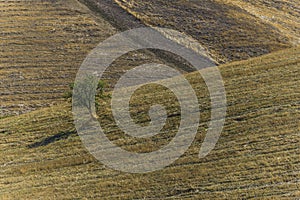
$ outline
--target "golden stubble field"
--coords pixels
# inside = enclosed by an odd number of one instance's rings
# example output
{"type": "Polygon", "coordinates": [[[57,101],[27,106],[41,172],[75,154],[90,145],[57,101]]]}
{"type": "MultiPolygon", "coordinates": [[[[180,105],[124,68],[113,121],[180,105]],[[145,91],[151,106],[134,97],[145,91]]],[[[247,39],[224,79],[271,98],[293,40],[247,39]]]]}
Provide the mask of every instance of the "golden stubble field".
{"type": "Polygon", "coordinates": [[[87,53],[101,41],[112,35],[116,31],[106,21],[93,18],[83,6],[75,1],[48,1],[37,0],[33,1],[0,1],[0,22],[1,26],[0,41],[1,48],[0,59],[0,101],[1,103],[0,116],[6,115],[17,114],[30,111],[40,107],[45,107],[62,100],[62,95],[67,89],[69,84],[73,82],[76,72],[87,53]]]}
{"type": "MultiPolygon", "coordinates": [[[[194,88],[199,99],[201,112],[201,121],[196,138],[189,150],[177,162],[162,170],[146,174],[130,174],[111,170],[94,159],[85,149],[74,128],[70,104],[66,102],[58,106],[54,106],[18,116],[6,118],[0,121],[0,145],[1,149],[0,156],[1,175],[0,180],[0,193],[2,199],[62,199],[219,199],[297,199],[299,195],[300,179],[299,141],[300,123],[300,105],[299,76],[300,70],[299,49],[298,47],[246,61],[237,62],[219,67],[224,78],[228,101],[228,110],[225,127],[215,149],[204,159],[198,159],[198,153],[201,143],[206,132],[210,109],[206,86],[197,73],[193,73],[186,76],[194,88]]],[[[173,135],[180,115],[176,103],[171,95],[163,89],[159,89],[149,94],[149,88],[138,91],[131,102],[133,119],[138,123],[144,124],[148,122],[149,118],[146,113],[152,100],[160,99],[160,103],[166,103],[169,110],[169,121],[164,130],[166,134],[162,133],[150,139],[138,140],[123,135],[113,122],[108,98],[100,102],[99,119],[109,138],[125,149],[136,152],[149,152],[167,143],[173,135]]]]}
{"type": "MultiPolygon", "coordinates": [[[[229,63],[219,67],[224,79],[228,100],[228,111],[225,127],[215,149],[205,158],[199,160],[198,155],[200,146],[206,132],[210,114],[209,102],[207,89],[202,79],[195,73],[185,75],[195,90],[200,102],[201,121],[195,141],[188,151],[177,161],[163,170],[145,174],[128,174],[109,169],[93,158],[84,147],[74,128],[70,102],[63,98],[69,84],[73,82],[77,70],[87,53],[101,41],[117,32],[117,29],[101,16],[74,0],[63,1],[45,0],[23,1],[14,0],[6,1],[1,0],[0,5],[0,46],[0,100],[1,104],[0,125],[0,199],[175,199],[296,199],[300,197],[300,166],[299,153],[300,113],[300,96],[299,85],[300,67],[299,46],[244,61],[229,63]]],[[[148,24],[176,27],[198,39],[220,63],[243,59],[275,51],[295,45],[291,39],[297,37],[297,19],[292,17],[295,13],[287,11],[290,7],[281,10],[280,15],[289,12],[289,20],[277,17],[272,23],[259,21],[253,9],[261,1],[207,1],[201,7],[198,2],[176,1],[171,5],[168,1],[157,1],[157,5],[145,1],[117,1],[123,7],[143,21],[148,24]],[[198,33],[194,27],[195,19],[200,20],[205,32],[198,33]],[[197,15],[209,13],[202,19],[189,15],[195,11],[190,5],[196,5],[197,15]],[[151,7],[157,7],[161,9],[158,14],[152,11],[151,7]],[[179,11],[183,18],[178,18],[173,14],[179,11]],[[288,24],[283,31],[279,31],[283,23],[288,24]],[[225,19],[222,12],[218,13],[219,8],[227,14],[225,19]],[[186,5],[187,12],[179,6],[186,5]],[[218,33],[218,25],[222,25],[218,33]],[[192,23],[187,27],[186,22],[192,23]],[[226,48],[225,52],[220,50],[226,48]]],[[[148,108],[150,103],[158,101],[167,106],[169,119],[162,133],[155,137],[143,140],[137,140],[124,135],[115,124],[109,107],[110,97],[100,101],[99,119],[109,138],[125,149],[136,152],[147,152],[158,148],[170,141],[176,131],[180,115],[178,105],[171,94],[161,88],[146,87],[137,92],[131,102],[134,107],[131,111],[135,122],[145,125],[149,124],[148,108]]],[[[143,51],[125,55],[113,64],[105,76],[109,84],[113,84],[123,72],[132,67],[149,61],[161,63],[169,62],[158,57],[153,52],[143,51]]],[[[169,61],[174,67],[181,68],[181,64],[169,61]]],[[[269,9],[263,3],[259,12],[269,9]]]]}
{"type": "MultiPolygon", "coordinates": [[[[0,1],[1,44],[0,65],[0,100],[1,104],[0,111],[0,117],[14,115],[28,112],[64,101],[63,95],[69,90],[69,84],[74,82],[75,76],[81,64],[90,51],[102,41],[118,32],[118,28],[113,27],[110,22],[90,10],[82,4],[75,0],[63,1],[48,1],[37,0],[33,1],[0,1]]],[[[144,63],[154,62],[159,63],[166,63],[179,69],[184,72],[177,60],[165,59],[163,56],[157,57],[157,53],[146,50],[127,54],[123,56],[108,69],[104,76],[109,88],[126,70],[144,63]]]]}
{"type": "Polygon", "coordinates": [[[209,0],[205,1],[191,0],[178,0],[170,1],[160,0],[154,1],[132,0],[115,0],[120,6],[147,25],[171,28],[184,32],[188,34],[199,41],[199,43],[205,47],[214,59],[221,63],[239,60],[243,60],[293,46],[299,44],[299,4],[295,1],[277,1],[269,4],[265,1],[256,0],[252,1],[242,1],[235,0],[231,1],[225,0],[209,0]]]}

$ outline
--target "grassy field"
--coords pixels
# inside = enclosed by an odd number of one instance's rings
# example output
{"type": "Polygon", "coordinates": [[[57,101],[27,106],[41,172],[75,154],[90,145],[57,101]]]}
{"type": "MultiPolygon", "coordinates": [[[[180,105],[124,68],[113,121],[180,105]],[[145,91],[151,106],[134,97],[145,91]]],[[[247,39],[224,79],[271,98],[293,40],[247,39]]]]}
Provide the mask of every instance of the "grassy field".
{"type": "MultiPolygon", "coordinates": [[[[0,110],[0,117],[14,115],[31,111],[63,101],[63,95],[68,89],[68,85],[73,82],[76,72],[84,58],[97,44],[120,30],[142,26],[143,22],[149,25],[148,19],[155,24],[158,18],[164,17],[168,23],[160,25],[165,27],[176,28],[189,34],[198,40],[218,62],[226,62],[232,60],[238,60],[278,50],[292,45],[292,38],[298,37],[299,24],[297,18],[297,12],[292,12],[287,8],[298,8],[295,3],[281,10],[281,15],[289,13],[288,17],[282,23],[286,29],[275,28],[269,23],[262,23],[258,17],[246,15],[242,18],[230,15],[235,11],[241,9],[236,6],[249,8],[240,2],[236,1],[229,3],[225,0],[222,4],[229,6],[220,6],[221,3],[205,3],[201,9],[196,6],[195,10],[188,8],[196,2],[175,3],[173,7],[166,2],[159,2],[151,6],[160,6],[159,15],[151,11],[151,16],[148,16],[148,6],[143,7],[143,19],[136,15],[142,22],[135,20],[117,7],[117,3],[113,9],[110,1],[103,0],[80,0],[89,6],[96,8],[99,1],[102,9],[92,12],[82,4],[74,0],[64,1],[38,0],[34,1],[0,1],[1,28],[0,81],[0,99],[1,103],[0,110]],[[190,13],[203,16],[203,19],[195,17],[195,23],[190,21],[191,27],[185,27],[185,21],[191,18],[190,13]],[[175,10],[180,8],[180,4],[190,12],[180,9],[181,18],[174,18],[175,10]],[[226,18],[213,14],[222,8],[220,15],[227,13],[228,17],[226,18]],[[213,22],[217,19],[223,19],[219,22],[213,22]],[[107,16],[112,12],[117,15],[107,16]],[[230,5],[235,2],[237,6],[230,5]],[[248,30],[242,30],[244,26],[248,30]],[[212,12],[213,7],[216,11],[212,12]],[[210,19],[211,15],[215,17],[210,19]]],[[[109,69],[105,76],[109,86],[113,85],[120,75],[129,69],[140,64],[152,62],[163,63],[179,68],[184,72],[192,70],[179,59],[167,57],[161,53],[147,51],[125,55],[109,69]]],[[[122,1],[121,6],[126,7],[126,1],[122,1]]],[[[135,3],[132,9],[141,4],[135,3]]],[[[135,14],[131,9],[126,9],[135,14]]],[[[265,6],[264,10],[270,8],[265,6]]],[[[268,13],[273,14],[272,10],[268,13]]]]}
{"type": "Polygon", "coordinates": [[[38,0],[36,1],[0,1],[0,21],[1,25],[0,42],[1,48],[0,61],[1,65],[0,70],[0,101],[1,103],[0,116],[6,115],[17,114],[30,111],[40,107],[45,107],[62,100],[62,95],[68,87],[69,83],[73,82],[76,72],[82,61],[90,50],[96,46],[98,41],[104,40],[115,32],[113,28],[104,20],[93,18],[83,6],[75,1],[46,1],[38,0]]]}
{"type": "MultiPolygon", "coordinates": [[[[14,1],[0,1],[0,21],[1,25],[0,42],[1,47],[0,64],[0,117],[14,115],[29,112],[41,108],[56,104],[64,100],[63,95],[69,88],[69,84],[73,82],[78,69],[87,54],[102,41],[116,33],[118,29],[113,26],[104,18],[92,12],[82,4],[75,0],[61,1],[45,1],[41,0],[29,1],[14,1]]],[[[123,56],[108,69],[104,76],[109,87],[113,85],[120,75],[129,69],[140,64],[152,62],[163,63],[179,68],[184,67],[176,62],[165,61],[164,57],[158,58],[153,52],[145,51],[130,53],[123,56]]]]}
{"type": "MultiPolygon", "coordinates": [[[[300,48],[292,48],[287,50],[244,61],[236,62],[218,67],[224,78],[228,99],[228,111],[225,127],[215,149],[206,157],[200,160],[197,155],[207,128],[207,122],[209,118],[209,101],[206,86],[197,73],[191,73],[186,76],[193,86],[200,101],[201,115],[201,122],[196,139],[190,149],[180,159],[170,166],[160,171],[146,174],[129,174],[111,170],[95,160],[84,148],[74,129],[70,106],[67,102],[18,116],[10,117],[0,120],[0,165],[1,169],[0,182],[0,199],[74,199],[196,199],[296,199],[300,197],[300,161],[299,157],[300,109],[300,56],[300,48]]],[[[110,99],[100,101],[102,106],[99,112],[101,125],[105,128],[109,137],[124,148],[133,151],[147,151],[152,150],[169,141],[179,117],[179,113],[176,102],[168,106],[170,118],[165,130],[171,134],[160,134],[155,138],[137,141],[131,138],[124,137],[111,120],[111,112],[107,106],[110,99]]],[[[162,103],[170,102],[173,97],[162,88],[157,88],[155,93],[149,94],[149,88],[138,90],[130,105],[138,105],[139,109],[132,109],[132,117],[139,123],[147,123],[148,117],[145,113],[152,101],[163,97],[162,103]]]]}
{"type": "MultiPolygon", "coordinates": [[[[91,0],[0,0],[0,146],[0,199],[216,199],[300,199],[300,193],[300,123],[300,48],[296,47],[299,43],[299,7],[296,1],[246,1],[242,0],[176,1],[163,1],[91,0]],[[178,160],[170,166],[162,170],[146,174],[131,174],[115,171],[104,166],[89,154],[83,145],[74,127],[70,101],[62,97],[74,80],[78,68],[85,57],[98,43],[121,30],[146,25],[160,26],[174,28],[187,33],[199,41],[219,63],[226,63],[218,67],[223,75],[228,101],[228,109],[225,127],[215,149],[206,158],[198,159],[198,153],[208,127],[210,112],[208,91],[201,77],[195,72],[185,75],[193,87],[200,102],[201,120],[197,135],[190,149],[178,160]]],[[[134,121],[142,125],[149,124],[148,110],[151,105],[158,102],[166,106],[168,115],[167,123],[159,135],[146,139],[137,139],[129,137],[120,131],[113,119],[110,107],[110,97],[99,100],[100,106],[98,112],[99,120],[109,138],[126,150],[137,152],[149,152],[155,150],[168,143],[177,132],[180,115],[179,105],[172,93],[164,88],[153,84],[139,89],[131,100],[131,114],[134,121]]],[[[151,62],[167,64],[180,70],[184,73],[191,71],[187,64],[159,52],[145,50],[127,54],[116,60],[104,74],[108,91],[123,73],[135,66],[151,62]]]]}
{"type": "Polygon", "coordinates": [[[270,5],[259,0],[251,1],[243,1],[211,0],[206,1],[192,0],[183,0],[167,1],[163,0],[153,1],[133,0],[135,1],[123,0],[115,0],[120,6],[139,19],[147,25],[165,27],[175,29],[186,33],[199,41],[210,53],[212,57],[220,63],[231,61],[242,60],[261,55],[286,48],[293,45],[299,44],[299,28],[299,5],[295,2],[277,1],[270,5]],[[265,20],[270,16],[276,16],[271,20],[265,20]],[[262,13],[267,17],[264,18],[258,15],[262,13]],[[245,3],[250,6],[244,6],[245,3]],[[273,8],[277,6],[279,9],[273,8]]]}
{"type": "Polygon", "coordinates": [[[298,1],[294,0],[284,1],[267,1],[257,0],[253,1],[239,0],[220,0],[219,2],[227,3],[228,4],[235,5],[245,10],[251,14],[261,19],[261,20],[270,24],[279,30],[282,34],[287,36],[294,45],[299,45],[300,41],[299,39],[300,35],[300,7],[298,1]]]}

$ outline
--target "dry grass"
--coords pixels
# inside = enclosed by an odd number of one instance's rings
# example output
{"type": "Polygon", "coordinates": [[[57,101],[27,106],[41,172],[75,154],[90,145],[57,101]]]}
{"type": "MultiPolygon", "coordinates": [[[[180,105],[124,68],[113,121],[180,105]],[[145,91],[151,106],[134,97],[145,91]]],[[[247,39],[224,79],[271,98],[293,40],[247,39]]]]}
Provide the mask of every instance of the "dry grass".
{"type": "MultiPolygon", "coordinates": [[[[1,0],[0,5],[1,40],[0,69],[0,100],[1,104],[0,119],[0,199],[176,199],[249,199],[253,198],[278,199],[299,199],[300,178],[299,141],[300,123],[300,94],[299,85],[300,67],[299,48],[294,48],[252,59],[219,66],[225,82],[228,99],[228,111],[226,124],[216,148],[204,159],[198,160],[199,147],[205,135],[210,114],[208,93],[204,82],[196,73],[188,74],[187,78],[193,86],[199,99],[201,112],[201,122],[196,139],[188,152],[172,165],[160,171],[147,174],[130,174],[118,172],[107,168],[97,161],[86,151],[74,128],[70,105],[62,97],[82,61],[88,52],[101,41],[116,33],[116,29],[101,16],[95,16],[86,8],[75,0],[61,1],[46,0],[24,1],[15,0],[7,1],[1,0]],[[26,112],[18,116],[6,116],[26,112]]],[[[155,4],[144,1],[118,1],[123,7],[148,24],[176,27],[198,39],[221,62],[242,59],[263,54],[290,46],[292,38],[297,37],[297,18],[292,17],[296,14],[285,7],[280,13],[280,17],[289,12],[289,19],[278,18],[274,21],[263,23],[252,10],[252,5],[258,6],[259,1],[248,3],[236,0],[231,2],[220,0],[200,3],[188,1],[159,1],[155,4]],[[287,23],[285,30],[280,29],[287,23]],[[256,16],[251,16],[244,9],[256,16]],[[178,13],[183,17],[177,17],[178,13]]],[[[139,140],[123,135],[113,122],[108,99],[102,100],[99,114],[101,123],[110,138],[125,149],[137,152],[146,152],[154,150],[170,141],[176,132],[180,114],[174,96],[163,88],[154,85],[143,88],[137,92],[131,102],[133,119],[138,123],[145,125],[149,123],[148,108],[154,102],[161,102],[167,107],[169,117],[163,133],[149,139],[139,140]]],[[[114,63],[104,75],[110,85],[114,83],[122,73],[134,66],[148,62],[165,63],[153,53],[142,51],[124,55],[114,63]]],[[[260,5],[263,12],[276,13],[264,5],[260,5]]]]}
{"type": "MultiPolygon", "coordinates": [[[[204,159],[199,160],[197,154],[206,129],[209,116],[209,101],[205,85],[195,72],[186,77],[192,84],[201,103],[202,118],[197,137],[188,152],[171,166],[159,171],[147,174],[129,174],[110,170],[92,158],[85,150],[78,136],[72,133],[74,129],[69,104],[65,103],[26,114],[0,120],[0,170],[0,189],[1,199],[74,199],[189,199],[249,199],[253,198],[276,199],[299,199],[300,175],[299,145],[300,119],[300,94],[299,85],[300,67],[299,48],[293,48],[284,51],[245,61],[237,62],[219,67],[223,76],[228,97],[228,111],[226,124],[216,148],[204,159]],[[34,144],[62,133],[70,133],[69,137],[59,138],[45,145],[29,147],[34,144]]],[[[129,138],[124,138],[119,130],[114,126],[109,117],[111,114],[109,108],[104,106],[109,102],[103,101],[100,113],[102,125],[117,142],[134,151],[138,149],[148,151],[150,147],[142,141],[138,143],[129,138]]],[[[163,102],[173,98],[171,94],[166,95],[161,87],[155,94],[149,94],[147,87],[137,92],[136,97],[132,99],[132,105],[139,105],[138,109],[133,109],[132,114],[138,123],[147,123],[147,103],[160,97],[165,97],[163,102]]],[[[171,125],[178,120],[178,112],[176,104],[169,104],[170,120],[165,131],[177,130],[171,125]]],[[[158,146],[167,141],[172,134],[160,136],[161,143],[151,142],[158,146]]]]}
{"type": "Polygon", "coordinates": [[[17,114],[30,111],[40,107],[44,107],[63,100],[62,97],[67,88],[69,83],[73,82],[76,72],[82,61],[90,50],[99,42],[105,39],[115,33],[115,29],[104,20],[93,18],[89,13],[89,11],[75,1],[49,1],[38,0],[34,1],[0,1],[1,47],[0,61],[1,65],[0,72],[0,101],[1,103],[0,116],[6,115],[17,114]]]}
{"type": "Polygon", "coordinates": [[[263,21],[268,23],[275,27],[284,35],[288,36],[291,42],[296,45],[299,45],[300,41],[299,39],[300,35],[300,9],[299,2],[295,0],[270,1],[254,0],[256,1],[236,0],[220,0],[219,2],[235,5],[245,10],[251,14],[259,18],[263,21]]]}
{"type": "MultiPolygon", "coordinates": [[[[276,1],[275,5],[282,3],[285,7],[277,18],[285,21],[285,14],[292,17],[289,21],[296,20],[292,23],[289,23],[288,29],[284,25],[275,27],[275,23],[269,23],[250,12],[242,6],[233,4],[227,1],[217,0],[200,1],[192,0],[183,0],[167,1],[163,0],[153,1],[136,0],[132,1],[126,0],[115,0],[120,6],[139,19],[146,24],[152,26],[157,26],[175,29],[186,33],[199,41],[208,51],[214,59],[221,63],[230,61],[243,60],[275,51],[286,48],[293,45],[294,41],[290,40],[292,35],[299,38],[299,28],[298,11],[284,1],[276,1]]],[[[275,15],[276,11],[266,8],[258,12],[265,12],[269,15],[275,15]]],[[[255,4],[251,9],[256,9],[255,4]]],[[[297,2],[293,4],[297,7],[297,2]]],[[[257,6],[257,11],[261,8],[257,6]]],[[[254,4],[252,0],[250,4],[254,4]]]]}
{"type": "MultiPolygon", "coordinates": [[[[19,1],[0,1],[0,20],[1,26],[0,41],[1,49],[0,60],[1,64],[0,73],[0,117],[18,114],[28,112],[64,101],[63,97],[65,92],[69,89],[69,84],[73,82],[78,69],[80,65],[88,53],[99,43],[117,32],[117,29],[100,16],[96,15],[76,0],[60,1],[43,0],[29,1],[19,1]]],[[[153,52],[145,51],[141,51],[123,56],[108,69],[105,75],[108,85],[113,85],[120,75],[135,66],[149,62],[166,63],[164,58],[158,58],[153,52]]],[[[180,68],[181,64],[167,62],[168,65],[180,68]]]]}

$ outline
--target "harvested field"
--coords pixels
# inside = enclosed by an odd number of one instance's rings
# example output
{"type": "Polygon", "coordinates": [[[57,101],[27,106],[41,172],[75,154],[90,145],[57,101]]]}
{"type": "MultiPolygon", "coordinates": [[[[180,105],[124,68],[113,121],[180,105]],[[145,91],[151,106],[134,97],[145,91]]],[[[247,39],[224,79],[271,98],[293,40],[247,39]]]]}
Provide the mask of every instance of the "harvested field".
{"type": "Polygon", "coordinates": [[[87,13],[89,11],[79,4],[75,5],[76,1],[38,1],[0,1],[0,8],[1,38],[0,43],[1,47],[0,62],[0,80],[1,84],[0,93],[1,110],[0,116],[6,115],[17,114],[30,111],[40,107],[44,107],[63,100],[62,97],[69,84],[73,82],[76,72],[82,61],[90,50],[99,42],[107,38],[115,32],[114,28],[105,21],[97,18],[97,20],[87,13]]]}
{"type": "Polygon", "coordinates": [[[300,87],[299,8],[297,0],[264,1],[260,0],[249,1],[243,0],[210,0],[202,1],[190,0],[158,1],[126,0],[0,0],[0,194],[0,199],[218,199],[300,199],[300,87]],[[130,101],[132,118],[135,123],[145,126],[150,124],[149,107],[158,102],[166,107],[168,117],[166,124],[158,135],[148,138],[138,139],[125,134],[117,126],[113,118],[110,106],[112,88],[121,75],[133,67],[147,63],[161,63],[180,70],[191,84],[199,100],[200,122],[196,137],[188,151],[175,162],[162,170],[144,174],[131,174],[112,170],[98,161],[87,151],[75,130],[70,99],[65,99],[64,95],[69,89],[69,84],[73,82],[79,66],[90,51],[100,42],[120,31],[149,25],[172,28],[186,33],[196,39],[220,65],[219,68],[223,77],[227,96],[227,113],[225,126],[216,147],[207,157],[199,159],[198,154],[208,128],[211,111],[208,90],[202,78],[182,59],[168,53],[154,50],[147,50],[131,52],[117,59],[106,71],[103,78],[107,83],[104,98],[98,100],[98,119],[108,138],[125,150],[142,153],[154,151],[169,143],[178,130],[181,113],[179,104],[172,92],[156,84],[145,86],[136,91],[130,101]]]}
{"type": "MultiPolygon", "coordinates": [[[[280,12],[281,16],[287,14],[297,20],[285,31],[281,31],[284,27],[275,26],[250,13],[241,6],[236,5],[227,1],[215,0],[204,1],[192,0],[183,0],[167,1],[163,0],[153,1],[133,0],[135,1],[121,0],[115,0],[120,6],[139,19],[146,24],[152,26],[166,27],[178,30],[186,33],[198,40],[210,53],[212,57],[220,63],[239,60],[243,60],[275,51],[286,48],[295,44],[290,38],[291,35],[297,36],[295,33],[299,27],[298,13],[296,8],[297,4],[292,4],[296,7],[289,7],[287,2],[282,4],[288,5],[280,12]]],[[[281,4],[276,1],[274,5],[281,4]]],[[[260,12],[270,11],[266,9],[260,12]]],[[[284,20],[284,16],[280,19],[284,20]]]]}
{"type": "MultiPolygon", "coordinates": [[[[1,39],[0,70],[0,117],[19,114],[31,111],[64,101],[64,93],[69,90],[69,84],[74,82],[75,76],[79,67],[88,53],[102,41],[116,33],[117,29],[100,16],[96,16],[83,5],[74,0],[64,1],[47,1],[37,0],[35,1],[0,1],[0,21],[2,30],[0,34],[1,39]]],[[[142,51],[125,55],[112,65],[105,75],[108,85],[113,85],[120,75],[129,69],[140,64],[152,62],[166,63],[164,58],[158,58],[154,53],[147,51],[142,51]]],[[[170,62],[171,66],[176,64],[170,62]]],[[[177,67],[182,65],[177,63],[177,67]]]]}
{"type": "MultiPolygon", "coordinates": [[[[1,139],[0,164],[1,169],[0,186],[1,199],[39,199],[42,195],[43,199],[86,199],[198,199],[299,199],[300,178],[299,141],[300,123],[300,104],[299,75],[300,71],[299,48],[293,48],[247,61],[237,62],[219,67],[224,78],[228,99],[228,111],[226,124],[216,148],[204,159],[199,160],[198,155],[199,148],[205,134],[209,117],[209,100],[205,84],[196,73],[188,74],[187,78],[192,84],[199,98],[202,118],[197,137],[188,152],[172,165],[160,171],[146,174],[131,174],[118,172],[110,169],[95,160],[84,148],[73,127],[70,105],[66,103],[26,114],[0,120],[1,139]]],[[[124,138],[119,130],[115,128],[110,118],[110,110],[106,108],[107,101],[100,101],[104,108],[99,111],[100,121],[110,136],[125,148],[134,151],[138,149],[145,151],[149,150],[148,140],[138,142],[129,138],[124,138]]],[[[161,90],[149,94],[146,88],[137,93],[137,97],[132,100],[132,105],[140,105],[138,110],[133,109],[132,114],[137,123],[146,123],[148,118],[145,114],[151,99],[166,95],[165,101],[171,98],[161,90]],[[142,94],[148,101],[143,102],[139,101],[142,94]]],[[[170,117],[170,122],[177,121],[179,116],[175,105],[169,105],[173,113],[170,117]]],[[[167,142],[172,135],[159,135],[159,140],[167,142]]],[[[171,132],[177,127],[169,126],[167,130],[171,132]]],[[[152,144],[162,145],[152,140],[152,144]]]]}
{"type": "Polygon", "coordinates": [[[278,1],[269,1],[257,0],[253,1],[239,0],[220,0],[220,2],[226,3],[237,6],[245,10],[251,14],[259,18],[263,21],[270,24],[278,29],[282,34],[287,36],[294,45],[299,45],[300,41],[300,6],[298,0],[278,1]]]}

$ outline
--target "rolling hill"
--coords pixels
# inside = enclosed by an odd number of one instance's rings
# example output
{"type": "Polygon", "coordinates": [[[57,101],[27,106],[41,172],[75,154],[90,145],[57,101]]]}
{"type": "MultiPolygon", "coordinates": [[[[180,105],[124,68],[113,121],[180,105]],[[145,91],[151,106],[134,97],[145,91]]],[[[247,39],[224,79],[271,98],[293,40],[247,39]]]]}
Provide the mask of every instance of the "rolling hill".
{"type": "Polygon", "coordinates": [[[63,93],[67,90],[68,84],[73,82],[78,67],[89,51],[96,46],[98,42],[108,37],[114,33],[114,29],[104,20],[93,18],[81,4],[76,3],[76,1],[39,1],[8,1],[0,1],[1,44],[0,65],[0,93],[1,91],[0,99],[1,105],[0,116],[7,115],[18,114],[30,111],[40,107],[45,107],[62,100],[63,93]],[[102,25],[103,29],[99,29],[102,25]]]}
{"type": "Polygon", "coordinates": [[[259,0],[248,1],[244,0],[178,0],[174,1],[110,0],[0,0],[0,159],[0,199],[184,199],[300,199],[300,189],[300,87],[299,6],[296,0],[265,1],[259,0]],[[175,97],[171,92],[155,84],[140,88],[131,99],[131,114],[134,121],[144,126],[150,123],[148,114],[149,108],[152,104],[159,102],[167,108],[168,117],[167,124],[158,135],[145,139],[132,138],[122,132],[117,126],[113,118],[110,106],[110,91],[120,76],[133,67],[146,63],[154,62],[168,65],[180,70],[191,84],[199,100],[199,106],[201,113],[201,121],[195,140],[187,152],[174,163],[160,171],[144,174],[130,174],[109,169],[91,156],[84,146],[74,127],[71,104],[64,96],[73,82],[80,65],[88,53],[102,41],[118,32],[132,28],[158,26],[176,29],[190,35],[199,42],[216,61],[223,77],[227,95],[228,107],[225,127],[215,148],[206,158],[198,159],[199,150],[207,131],[210,118],[210,101],[207,87],[198,72],[192,72],[189,64],[173,55],[153,50],[131,52],[117,59],[104,74],[108,96],[99,101],[98,119],[109,138],[116,144],[129,151],[143,153],[155,150],[170,142],[177,131],[180,118],[180,109],[175,97]]]}
{"type": "Polygon", "coordinates": [[[150,26],[156,26],[175,29],[186,33],[199,41],[207,50],[214,59],[220,63],[246,59],[275,51],[299,44],[299,30],[300,26],[299,15],[299,4],[295,1],[262,1],[258,0],[250,1],[208,0],[204,1],[194,0],[180,0],[170,1],[160,0],[156,1],[130,0],[115,0],[119,5],[144,23],[150,26]]]}
{"type": "MultiPolygon", "coordinates": [[[[225,127],[215,149],[206,157],[202,159],[198,159],[198,151],[206,131],[210,110],[208,95],[205,84],[196,72],[186,75],[194,88],[199,99],[201,111],[201,122],[196,139],[188,151],[177,161],[163,170],[145,174],[129,174],[112,170],[104,166],[93,158],[83,146],[74,128],[70,104],[67,102],[18,116],[8,117],[0,121],[1,142],[0,161],[1,170],[0,185],[1,199],[57,199],[168,199],[251,199],[256,198],[263,199],[296,199],[300,196],[299,192],[300,182],[299,138],[300,128],[300,95],[299,84],[300,66],[299,47],[286,50],[245,61],[241,61],[223,65],[219,67],[224,79],[228,102],[228,110],[225,127]]],[[[146,152],[160,146],[169,141],[172,134],[165,135],[160,133],[156,138],[137,141],[131,138],[123,137],[120,130],[116,128],[111,118],[111,112],[107,105],[110,99],[101,100],[101,108],[99,112],[100,120],[109,137],[125,149],[133,151],[141,150],[146,152]]],[[[132,115],[137,123],[145,123],[149,120],[146,114],[149,102],[163,96],[162,104],[173,97],[163,89],[158,89],[153,93],[149,93],[149,89],[145,88],[136,93],[137,98],[133,98],[131,105],[139,105],[137,109],[132,109],[132,115]],[[138,99],[149,99],[145,103],[138,99]]],[[[180,115],[175,104],[169,105],[170,113],[170,120],[166,129],[169,133],[176,131],[175,125],[180,115]]]]}
{"type": "MultiPolygon", "coordinates": [[[[104,17],[98,15],[98,13],[91,12],[87,7],[75,0],[62,1],[38,0],[28,2],[15,0],[17,1],[0,1],[1,28],[0,43],[1,47],[0,62],[0,117],[20,114],[32,111],[41,108],[56,104],[64,100],[64,94],[69,88],[69,84],[74,82],[75,76],[80,65],[89,52],[94,48],[102,41],[115,34],[120,29],[112,25],[113,24],[104,17]]],[[[140,51],[129,54],[123,56],[109,68],[105,76],[108,85],[113,85],[116,80],[127,70],[139,64],[153,62],[160,63],[164,63],[178,68],[182,68],[181,71],[185,71],[185,64],[178,64],[175,57],[175,62],[169,58],[168,60],[149,51],[140,51]]]]}
{"type": "MultiPolygon", "coordinates": [[[[28,112],[63,101],[64,93],[68,90],[69,84],[73,82],[78,68],[87,54],[100,42],[119,31],[139,27],[144,27],[148,25],[155,25],[177,29],[184,32],[198,40],[212,57],[218,62],[222,63],[234,60],[241,60],[289,47],[298,44],[295,38],[299,36],[299,24],[297,12],[297,3],[292,3],[279,4],[280,16],[287,15],[289,18],[277,17],[272,22],[263,20],[255,15],[253,6],[259,6],[261,12],[272,14],[277,11],[258,1],[253,1],[251,5],[241,1],[208,1],[198,6],[199,2],[193,1],[176,1],[172,6],[166,1],[158,2],[150,6],[151,2],[139,1],[129,4],[125,1],[89,0],[48,1],[36,0],[29,4],[24,1],[0,1],[1,25],[0,84],[1,99],[0,116],[9,116],[28,112]],[[157,22],[159,18],[163,18],[169,23],[157,22]],[[232,15],[237,12],[240,16],[232,15]],[[187,21],[190,26],[186,28],[187,21]],[[194,17],[194,21],[188,20],[194,17]]],[[[154,62],[167,64],[179,69],[183,72],[191,72],[192,70],[188,64],[174,56],[162,52],[148,51],[143,51],[125,55],[109,69],[105,77],[110,86],[113,86],[118,77],[132,67],[145,63],[154,62]]]]}

